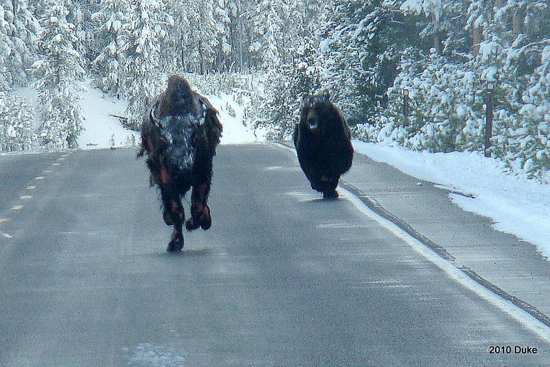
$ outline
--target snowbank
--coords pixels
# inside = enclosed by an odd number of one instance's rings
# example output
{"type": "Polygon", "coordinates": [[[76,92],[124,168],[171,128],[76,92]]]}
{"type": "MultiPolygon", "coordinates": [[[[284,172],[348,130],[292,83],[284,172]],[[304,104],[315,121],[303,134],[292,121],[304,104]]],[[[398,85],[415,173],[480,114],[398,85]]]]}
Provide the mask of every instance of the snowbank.
{"type": "MultiPolygon", "coordinates": [[[[80,101],[81,109],[84,119],[83,124],[84,130],[77,140],[80,149],[101,149],[115,147],[134,146],[139,143],[139,133],[124,128],[117,116],[125,116],[126,102],[107,95],[97,88],[92,87],[90,79],[82,83],[86,90],[82,95],[80,101]]],[[[264,135],[246,127],[244,123],[245,117],[245,107],[238,103],[230,94],[223,94],[219,96],[206,96],[220,113],[220,119],[224,128],[221,144],[243,144],[261,141],[265,141],[264,135]]],[[[17,92],[37,108],[38,96],[36,90],[30,88],[19,88],[17,92]]],[[[39,120],[37,115],[35,125],[38,126],[39,120]]]]}
{"type": "Polygon", "coordinates": [[[108,96],[100,90],[91,86],[90,81],[83,83],[87,90],[82,96],[81,103],[82,113],[84,117],[84,130],[77,140],[81,149],[96,149],[127,146],[135,146],[139,141],[139,133],[123,128],[119,120],[116,116],[125,116],[126,102],[112,97],[108,96]]]}
{"type": "Polygon", "coordinates": [[[354,145],[358,153],[364,154],[376,161],[387,163],[412,176],[438,184],[445,188],[471,196],[471,198],[455,194],[450,194],[452,200],[463,209],[492,219],[496,230],[512,234],[537,246],[540,252],[546,257],[550,257],[550,185],[504,173],[501,164],[496,160],[485,157],[477,153],[440,153],[414,152],[398,147],[391,147],[355,141],[354,145]]]}
{"type": "Polygon", "coordinates": [[[265,135],[247,127],[244,123],[245,119],[245,110],[244,106],[236,102],[232,96],[227,94],[223,94],[220,96],[216,96],[210,95],[206,96],[212,104],[219,112],[219,117],[223,127],[223,134],[221,140],[221,144],[240,144],[251,143],[261,141],[265,141],[265,135]]]}

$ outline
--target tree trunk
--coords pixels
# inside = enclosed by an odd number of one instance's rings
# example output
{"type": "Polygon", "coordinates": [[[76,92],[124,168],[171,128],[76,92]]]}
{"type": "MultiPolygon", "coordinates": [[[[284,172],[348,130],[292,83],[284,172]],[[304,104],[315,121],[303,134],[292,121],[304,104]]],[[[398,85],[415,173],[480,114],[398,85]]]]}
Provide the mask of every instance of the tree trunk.
{"type": "Polygon", "coordinates": [[[523,29],[523,25],[524,13],[522,8],[516,8],[513,14],[512,23],[512,24],[514,36],[514,39],[517,39],[518,36],[524,32],[523,29]]]}
{"type": "Polygon", "coordinates": [[[472,31],[473,51],[473,55],[475,58],[479,54],[480,48],[480,44],[482,40],[482,26],[476,26],[475,23],[475,19],[473,23],[472,21],[472,31]]]}
{"type": "Polygon", "coordinates": [[[436,51],[437,54],[440,55],[442,54],[442,45],[440,31],[440,22],[437,18],[435,13],[436,12],[432,13],[432,21],[434,25],[433,46],[436,51]]]}
{"type": "Polygon", "coordinates": [[[199,42],[198,48],[200,61],[200,75],[204,75],[205,73],[205,64],[204,55],[202,47],[202,44],[199,42]]]}

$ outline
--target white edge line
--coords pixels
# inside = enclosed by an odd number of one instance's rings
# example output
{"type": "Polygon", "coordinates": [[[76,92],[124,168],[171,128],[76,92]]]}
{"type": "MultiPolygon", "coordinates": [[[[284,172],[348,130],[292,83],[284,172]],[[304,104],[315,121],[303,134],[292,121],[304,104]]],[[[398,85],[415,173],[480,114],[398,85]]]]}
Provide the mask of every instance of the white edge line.
{"type": "MultiPolygon", "coordinates": [[[[371,219],[377,222],[383,227],[410,246],[414,250],[443,271],[453,280],[476,294],[480,297],[510,316],[522,325],[546,342],[550,343],[550,328],[527,312],[510,301],[506,300],[494,293],[471,278],[469,276],[412,236],[392,222],[380,216],[373,211],[357,197],[343,187],[339,186],[338,191],[358,209],[362,213],[371,219]]],[[[295,152],[295,150],[281,143],[276,143],[277,146],[295,152]]]]}
{"type": "Polygon", "coordinates": [[[358,209],[362,213],[371,219],[377,222],[384,228],[403,241],[419,254],[445,272],[450,278],[507,314],[545,341],[550,343],[550,328],[527,312],[514,304],[510,301],[504,299],[486,288],[472,279],[462,271],[433,251],[392,222],[378,215],[365,205],[360,199],[344,188],[340,187],[337,190],[358,209]]]}

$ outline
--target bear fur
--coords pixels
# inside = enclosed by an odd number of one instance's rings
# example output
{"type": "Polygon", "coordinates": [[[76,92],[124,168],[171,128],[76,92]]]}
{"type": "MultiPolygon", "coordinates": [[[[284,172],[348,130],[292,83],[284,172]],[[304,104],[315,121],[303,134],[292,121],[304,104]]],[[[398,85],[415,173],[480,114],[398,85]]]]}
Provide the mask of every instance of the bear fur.
{"type": "Polygon", "coordinates": [[[351,141],[351,135],[350,130],[338,108],[330,100],[330,95],[304,95],[302,104],[300,122],[294,127],[293,140],[295,145],[300,166],[311,184],[312,189],[323,193],[323,197],[327,199],[339,197],[336,189],[341,175],[351,168],[354,150],[351,141]]]}

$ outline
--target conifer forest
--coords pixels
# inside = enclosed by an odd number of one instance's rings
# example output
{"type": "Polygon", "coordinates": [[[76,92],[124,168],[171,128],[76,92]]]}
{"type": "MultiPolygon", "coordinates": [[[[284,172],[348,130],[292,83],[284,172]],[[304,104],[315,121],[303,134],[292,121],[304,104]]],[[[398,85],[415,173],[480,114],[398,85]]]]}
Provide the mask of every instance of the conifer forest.
{"type": "Polygon", "coordinates": [[[288,139],[297,120],[303,93],[330,93],[332,99],[341,109],[356,139],[434,152],[476,151],[503,161],[510,172],[522,172],[535,179],[548,180],[550,168],[550,2],[543,0],[201,0],[0,0],[0,151],[77,148],[77,139],[83,128],[79,101],[83,82],[86,78],[106,93],[127,102],[125,125],[138,130],[145,107],[164,86],[169,74],[185,75],[197,89],[208,95],[227,93],[246,106],[246,126],[268,130],[269,139],[288,139]],[[39,104],[34,106],[19,91],[31,87],[37,89],[39,104]]]}

